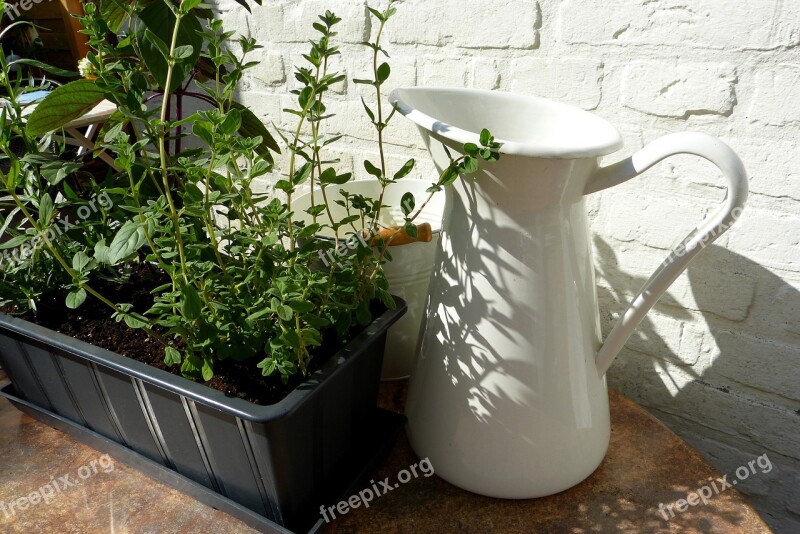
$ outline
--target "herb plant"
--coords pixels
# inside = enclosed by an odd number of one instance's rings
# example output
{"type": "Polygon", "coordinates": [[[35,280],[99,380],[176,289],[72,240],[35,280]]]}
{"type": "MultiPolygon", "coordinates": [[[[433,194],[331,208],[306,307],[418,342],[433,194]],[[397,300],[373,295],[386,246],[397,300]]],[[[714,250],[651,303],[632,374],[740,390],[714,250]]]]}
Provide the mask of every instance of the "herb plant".
{"type": "MultiPolygon", "coordinates": [[[[294,108],[285,110],[297,119],[291,133],[275,132],[288,152],[288,169],[277,169],[272,155],[281,149],[268,128],[234,98],[243,75],[259,64],[248,59],[259,46],[253,39],[234,36],[201,0],[100,0],[86,3],[83,21],[92,49],[81,68],[91,75],[54,89],[30,114],[20,102],[29,89],[22,76],[12,81],[13,64],[6,64],[0,49],[1,84],[8,102],[0,114],[0,249],[28,252],[0,265],[0,301],[22,312],[33,311],[44,293],[59,292],[69,308],[78,308],[89,298],[100,299],[118,322],[143,330],[163,344],[165,363],[190,378],[211,380],[218,362],[228,359],[252,361],[264,376],[277,375],[286,380],[295,373],[307,373],[314,349],[322,345],[326,329],[345,339],[354,327],[372,321],[370,302],[379,299],[387,307],[395,306],[381,266],[389,259],[389,240],[377,237],[383,200],[344,194],[335,199],[326,188],[351,181],[325,153],[339,138],[326,133],[328,92],[346,75],[332,71],[330,59],[340,53],[336,43],[337,16],[328,10],[314,25],[316,37],[295,76],[300,83],[294,108]],[[54,142],[60,129],[105,98],[119,107],[103,129],[98,148],[114,156],[114,168],[100,181],[80,171],[80,163],[64,160],[64,149],[54,142]],[[135,264],[148,263],[164,274],[167,282],[153,290],[153,306],[143,314],[95,288],[100,279],[127,280],[135,264]],[[314,260],[357,234],[353,256],[320,269],[314,260]],[[293,211],[293,197],[304,184],[312,188],[311,224],[302,223],[293,211]],[[97,198],[105,199],[104,206],[65,230],[62,222],[82,206],[97,205],[97,198]],[[184,96],[205,102],[204,109],[183,117],[181,104],[184,96]],[[254,193],[253,180],[272,176],[276,190],[254,193]],[[335,202],[347,208],[348,215],[337,221],[329,207],[335,202]],[[326,228],[333,232],[335,241],[317,238],[326,228]]],[[[383,29],[396,11],[397,0],[389,0],[384,9],[368,8],[378,27],[374,40],[365,44],[373,57],[371,77],[353,81],[375,93],[377,103],[371,108],[363,98],[364,110],[375,128],[380,161],[364,161],[365,169],[381,184],[381,191],[413,172],[414,159],[390,172],[384,150],[387,128],[396,111],[383,105],[384,87],[392,72],[382,42],[383,29]]],[[[477,170],[480,160],[496,161],[498,143],[484,130],[480,146],[469,144],[429,189],[430,194],[477,170]]],[[[404,227],[396,230],[415,237],[414,221],[429,199],[403,198],[404,227]]]]}

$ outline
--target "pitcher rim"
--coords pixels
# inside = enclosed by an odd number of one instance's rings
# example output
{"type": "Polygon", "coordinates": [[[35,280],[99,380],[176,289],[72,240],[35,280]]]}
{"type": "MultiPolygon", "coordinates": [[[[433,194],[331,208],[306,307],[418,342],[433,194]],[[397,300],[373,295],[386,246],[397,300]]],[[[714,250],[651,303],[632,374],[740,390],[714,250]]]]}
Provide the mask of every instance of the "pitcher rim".
{"type": "Polygon", "coordinates": [[[436,137],[442,138],[461,144],[472,143],[479,144],[480,134],[469,131],[436,118],[412,105],[404,99],[404,95],[416,93],[432,93],[473,94],[495,99],[499,98],[514,99],[548,108],[565,114],[565,118],[578,118],[598,130],[597,141],[576,143],[534,143],[510,140],[498,135],[496,140],[502,144],[499,151],[503,154],[536,157],[567,159],[604,156],[620,150],[623,146],[622,138],[617,128],[600,116],[573,105],[537,96],[509,92],[505,91],[450,87],[401,87],[392,91],[388,101],[404,116],[436,137]]]}

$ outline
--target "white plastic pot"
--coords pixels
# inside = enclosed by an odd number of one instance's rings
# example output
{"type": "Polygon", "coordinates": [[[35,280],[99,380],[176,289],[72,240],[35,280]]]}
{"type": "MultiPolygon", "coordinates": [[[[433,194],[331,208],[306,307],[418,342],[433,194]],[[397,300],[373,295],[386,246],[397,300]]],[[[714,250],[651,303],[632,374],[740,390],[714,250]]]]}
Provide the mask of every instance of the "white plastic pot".
{"type": "MultiPolygon", "coordinates": [[[[382,375],[383,381],[409,377],[419,349],[420,331],[427,304],[428,290],[436,253],[445,203],[445,193],[436,193],[415,222],[416,224],[429,223],[432,228],[433,238],[431,242],[391,247],[389,250],[393,260],[384,266],[384,271],[389,282],[391,293],[405,299],[409,311],[388,332],[382,375]]],[[[403,225],[404,219],[400,206],[403,195],[408,191],[414,195],[418,207],[428,196],[426,190],[432,183],[420,180],[405,180],[389,185],[385,191],[383,204],[390,207],[382,209],[380,224],[387,226],[403,225]]],[[[375,181],[354,181],[341,186],[328,186],[326,191],[334,218],[340,220],[346,216],[345,209],[333,202],[337,199],[341,199],[340,190],[376,199],[380,196],[380,185],[375,181]]],[[[311,206],[311,193],[294,199],[292,207],[295,220],[311,221],[311,217],[304,211],[311,206]]],[[[317,190],[314,201],[318,204],[322,203],[321,193],[317,190]]],[[[327,222],[327,216],[323,214],[318,219],[327,222]]]]}

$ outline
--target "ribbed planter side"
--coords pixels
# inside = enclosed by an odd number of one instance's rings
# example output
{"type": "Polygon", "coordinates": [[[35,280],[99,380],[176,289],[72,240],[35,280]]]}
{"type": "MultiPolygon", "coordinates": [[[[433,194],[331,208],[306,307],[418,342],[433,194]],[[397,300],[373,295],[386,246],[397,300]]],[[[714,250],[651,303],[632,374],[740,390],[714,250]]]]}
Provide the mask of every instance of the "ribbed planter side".
{"type": "Polygon", "coordinates": [[[175,471],[286,527],[302,527],[319,513],[312,508],[325,491],[330,479],[375,411],[387,329],[405,313],[405,304],[398,299],[398,309],[385,312],[319,370],[280,402],[270,406],[257,406],[166,372],[16,318],[0,314],[0,364],[7,373],[18,394],[27,401],[85,427],[175,471]]]}

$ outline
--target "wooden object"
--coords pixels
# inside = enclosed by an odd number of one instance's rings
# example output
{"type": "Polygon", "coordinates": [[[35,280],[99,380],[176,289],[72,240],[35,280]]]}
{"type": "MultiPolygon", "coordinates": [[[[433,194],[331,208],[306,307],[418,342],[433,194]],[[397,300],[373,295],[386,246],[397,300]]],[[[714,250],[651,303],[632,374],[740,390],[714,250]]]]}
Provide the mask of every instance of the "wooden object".
{"type": "MultiPolygon", "coordinates": [[[[43,0],[39,3],[34,3],[27,10],[23,10],[19,5],[13,20],[29,20],[38,26],[37,32],[43,46],[35,50],[29,55],[28,51],[21,49],[7,50],[6,53],[13,52],[26,57],[33,56],[37,59],[54,66],[67,70],[76,71],[78,61],[89,53],[88,36],[78,32],[83,28],[80,23],[72,14],[83,14],[82,2],[78,0],[43,0]]],[[[5,24],[10,21],[6,17],[5,24]]]]}
{"type": "Polygon", "coordinates": [[[418,242],[430,242],[432,239],[432,229],[430,223],[423,223],[416,226],[417,230],[417,237],[412,237],[406,232],[404,227],[400,226],[385,228],[379,231],[378,235],[374,237],[371,243],[374,247],[382,238],[388,246],[398,246],[418,242]]]}
{"type": "Polygon", "coordinates": [[[78,0],[60,0],[62,10],[61,12],[66,31],[66,35],[69,42],[73,57],[76,62],[87,55],[90,50],[88,43],[88,36],[79,33],[83,28],[79,21],[72,15],[84,15],[82,2],[78,0]]]}

